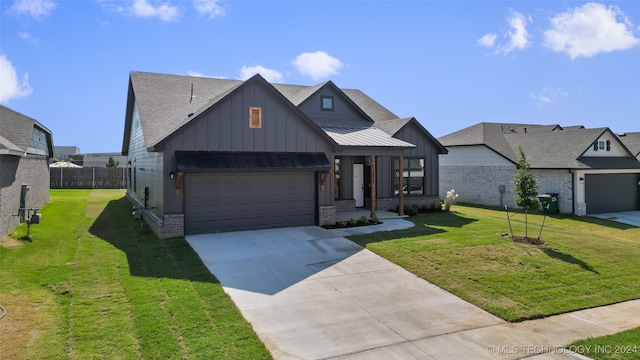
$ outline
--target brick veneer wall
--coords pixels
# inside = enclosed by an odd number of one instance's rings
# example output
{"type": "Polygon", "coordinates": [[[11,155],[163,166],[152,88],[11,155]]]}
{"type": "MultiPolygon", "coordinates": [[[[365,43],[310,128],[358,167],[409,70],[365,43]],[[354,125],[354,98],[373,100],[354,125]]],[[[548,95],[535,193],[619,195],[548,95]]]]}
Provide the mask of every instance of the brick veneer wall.
{"type": "MultiPolygon", "coordinates": [[[[49,189],[50,183],[48,161],[47,157],[36,155],[28,155],[20,157],[16,156],[0,155],[0,238],[2,238],[14,229],[19,223],[19,216],[11,216],[18,213],[22,185],[27,184],[31,188],[27,194],[27,199],[26,207],[31,208],[42,208],[49,200],[49,189]]],[[[43,217],[43,221],[47,221],[43,217]]]]}
{"type": "MultiPolygon", "coordinates": [[[[465,202],[475,204],[494,206],[504,206],[515,207],[513,187],[513,178],[517,173],[516,166],[480,166],[476,167],[464,166],[440,166],[440,197],[444,199],[447,191],[454,189],[459,196],[456,202],[465,202]],[[500,189],[501,184],[505,186],[505,192],[501,194],[500,189]]],[[[567,170],[543,170],[533,169],[529,172],[536,178],[539,194],[550,193],[558,193],[559,209],[561,213],[570,213],[574,212],[573,205],[572,174],[567,170]]]]}
{"type": "Polygon", "coordinates": [[[334,225],[336,222],[336,207],[332,205],[327,205],[329,206],[319,206],[319,224],[320,226],[329,225],[334,225]]]}

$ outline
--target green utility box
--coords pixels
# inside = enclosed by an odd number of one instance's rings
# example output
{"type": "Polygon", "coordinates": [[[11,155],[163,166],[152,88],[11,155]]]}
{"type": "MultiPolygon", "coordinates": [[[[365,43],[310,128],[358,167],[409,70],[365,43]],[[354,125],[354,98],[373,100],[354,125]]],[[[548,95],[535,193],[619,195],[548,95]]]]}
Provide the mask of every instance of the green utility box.
{"type": "Polygon", "coordinates": [[[548,193],[537,196],[540,201],[543,211],[547,214],[553,215],[554,214],[559,214],[558,195],[557,193],[548,193]]]}

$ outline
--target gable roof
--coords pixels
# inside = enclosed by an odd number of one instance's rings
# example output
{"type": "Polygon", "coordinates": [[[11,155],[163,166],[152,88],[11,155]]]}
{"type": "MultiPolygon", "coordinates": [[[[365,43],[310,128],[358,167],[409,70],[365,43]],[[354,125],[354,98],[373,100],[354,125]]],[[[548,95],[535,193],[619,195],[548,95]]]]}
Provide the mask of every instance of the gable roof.
{"type": "Polygon", "coordinates": [[[36,120],[4,106],[0,105],[0,127],[1,131],[0,140],[0,154],[4,154],[22,156],[30,151],[30,142],[32,138],[34,128],[41,130],[46,134],[48,146],[49,157],[53,156],[53,147],[52,134],[50,130],[36,120]]]}
{"type": "MultiPolygon", "coordinates": [[[[513,124],[509,123],[480,123],[442,137],[438,140],[447,147],[460,146],[483,145],[489,148],[514,164],[518,164],[518,147],[522,147],[531,168],[552,169],[563,168],[570,169],[593,168],[640,168],[640,162],[630,157],[626,158],[589,158],[583,156],[593,143],[607,133],[611,134],[612,138],[616,138],[608,128],[585,129],[581,126],[563,127],[556,125],[513,124]]],[[[631,155],[623,143],[619,141],[619,145],[631,155]]]]}
{"type": "Polygon", "coordinates": [[[131,134],[133,107],[137,106],[141,121],[141,125],[144,136],[145,148],[152,149],[159,145],[179,129],[247,84],[254,82],[258,82],[273,90],[274,95],[280,98],[315,129],[336,146],[382,146],[408,148],[415,146],[392,137],[403,126],[412,121],[416,122],[422,131],[445,151],[443,146],[413,118],[393,123],[402,125],[394,130],[385,125],[376,129],[372,126],[380,121],[399,120],[396,115],[392,113],[359,90],[346,90],[338,88],[333,82],[329,81],[313,86],[307,86],[269,83],[258,74],[246,81],[141,72],[132,72],[130,75],[122,153],[128,153],[128,140],[131,134]],[[347,122],[339,126],[353,129],[347,132],[335,130],[336,126],[321,127],[301,111],[298,107],[322,89],[328,87],[339,94],[370,122],[347,122]],[[365,132],[360,131],[354,132],[355,127],[361,129],[372,128],[365,132]],[[370,143],[365,145],[368,138],[370,143]]]}
{"type": "Polygon", "coordinates": [[[631,152],[636,157],[640,156],[640,132],[629,132],[627,133],[617,134],[618,137],[622,142],[631,152]]]}

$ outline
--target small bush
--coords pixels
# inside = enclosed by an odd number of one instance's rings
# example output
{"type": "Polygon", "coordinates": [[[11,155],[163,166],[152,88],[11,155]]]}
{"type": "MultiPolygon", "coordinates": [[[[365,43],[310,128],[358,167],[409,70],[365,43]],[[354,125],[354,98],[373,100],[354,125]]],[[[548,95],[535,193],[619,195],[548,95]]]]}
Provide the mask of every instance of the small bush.
{"type": "Polygon", "coordinates": [[[418,213],[418,209],[417,205],[413,204],[415,205],[405,205],[404,207],[404,211],[405,215],[412,216],[417,215],[418,213]]]}
{"type": "Polygon", "coordinates": [[[354,218],[350,218],[348,222],[349,222],[349,224],[353,226],[357,225],[358,221],[358,220],[354,218]]]}
{"type": "Polygon", "coordinates": [[[361,219],[359,219],[362,224],[368,224],[369,220],[370,219],[366,216],[364,215],[359,218],[361,219]]]}
{"type": "Polygon", "coordinates": [[[445,209],[445,211],[449,211],[452,204],[454,204],[457,198],[458,198],[458,193],[457,195],[454,189],[452,189],[448,191],[444,201],[445,209]]]}
{"type": "Polygon", "coordinates": [[[379,218],[375,215],[370,218],[370,222],[376,224],[379,222],[379,218]]]}

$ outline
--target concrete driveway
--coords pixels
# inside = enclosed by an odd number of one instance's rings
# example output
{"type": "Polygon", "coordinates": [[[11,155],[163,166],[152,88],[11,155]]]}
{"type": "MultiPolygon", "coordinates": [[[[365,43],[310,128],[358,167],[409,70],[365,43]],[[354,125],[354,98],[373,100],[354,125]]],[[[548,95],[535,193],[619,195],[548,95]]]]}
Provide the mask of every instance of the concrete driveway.
{"type": "Polygon", "coordinates": [[[640,313],[640,301],[616,304],[614,313],[607,307],[514,324],[510,324],[466,302],[329,230],[317,227],[290,228],[190,236],[186,239],[216,277],[276,359],[493,359],[516,359],[543,353],[531,359],[583,359],[561,347],[576,339],[609,334],[640,325],[640,318],[628,315],[640,313]]]}
{"type": "Polygon", "coordinates": [[[628,211],[626,212],[603,213],[599,214],[589,214],[588,216],[615,221],[617,222],[626,224],[638,227],[640,227],[640,211],[628,211]]]}
{"type": "Polygon", "coordinates": [[[427,282],[352,242],[320,227],[299,227],[293,228],[188,236],[187,240],[220,282],[275,358],[282,359],[322,359],[373,352],[383,358],[428,358],[427,353],[411,342],[427,337],[503,323],[503,321],[427,282]]]}

